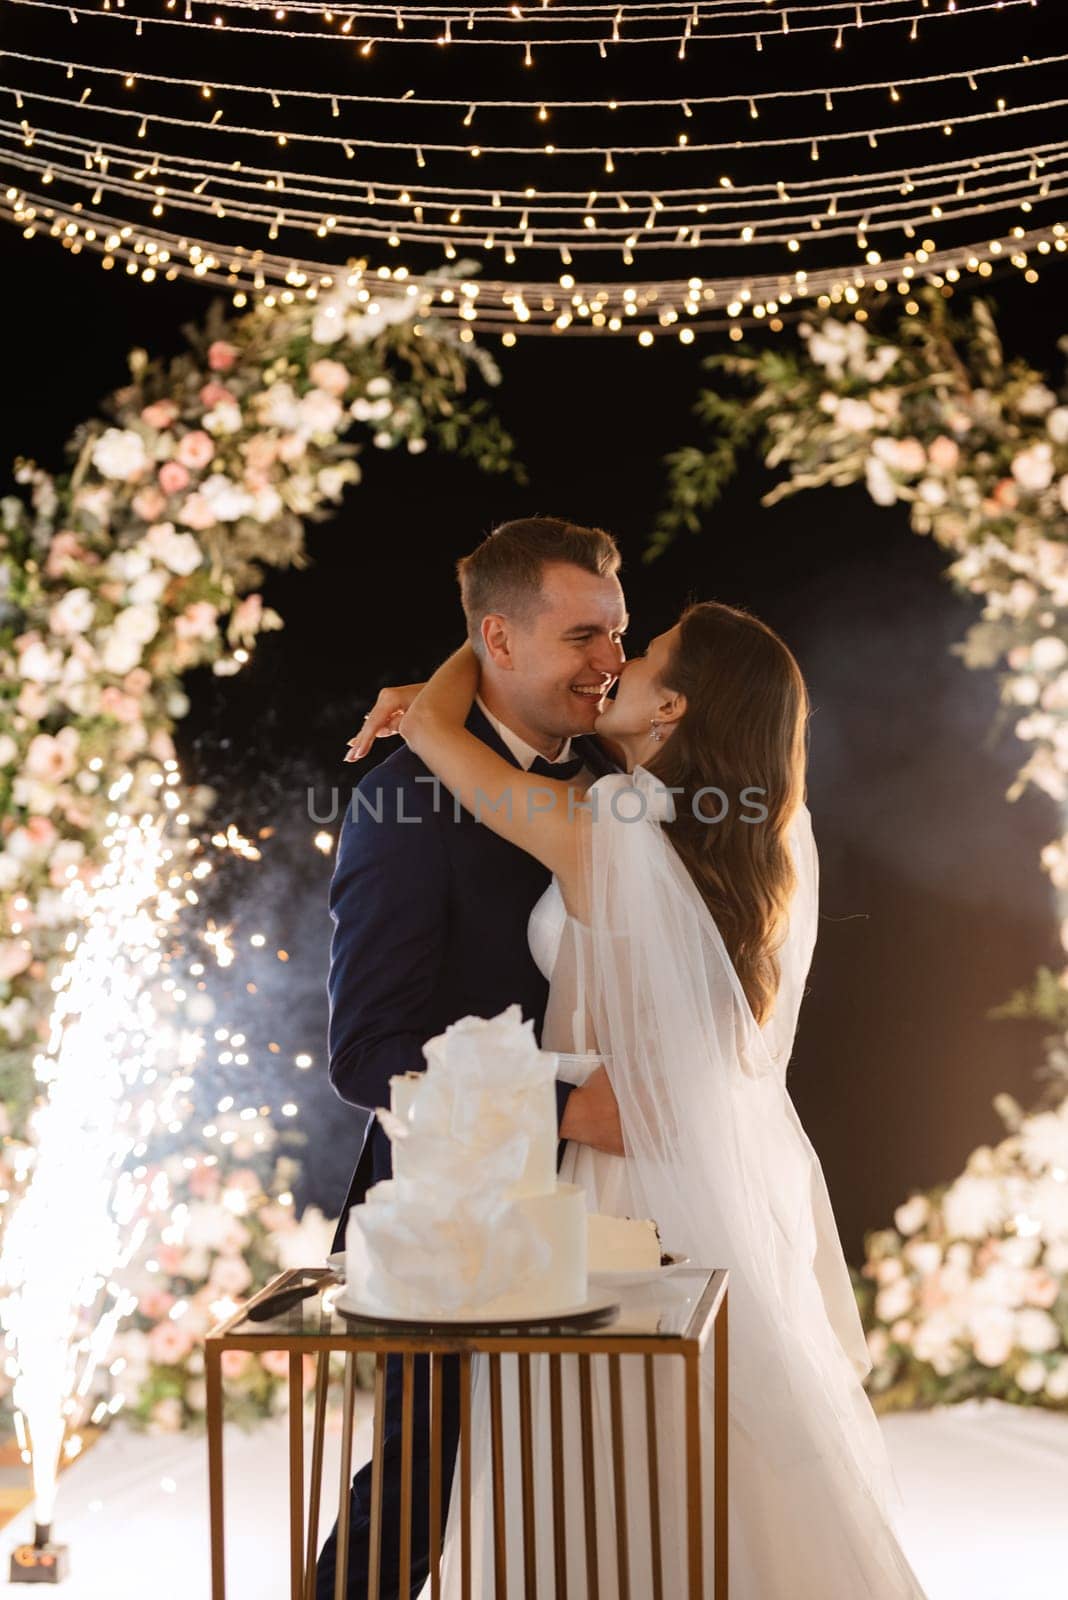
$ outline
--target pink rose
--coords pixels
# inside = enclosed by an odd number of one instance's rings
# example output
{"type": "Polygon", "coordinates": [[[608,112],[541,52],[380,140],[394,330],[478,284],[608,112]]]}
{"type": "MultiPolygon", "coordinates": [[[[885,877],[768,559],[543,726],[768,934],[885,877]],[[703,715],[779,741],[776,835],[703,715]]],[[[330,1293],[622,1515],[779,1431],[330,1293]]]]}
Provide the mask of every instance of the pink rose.
{"type": "Polygon", "coordinates": [[[150,688],[152,683],[151,675],[142,667],[137,667],[127,674],[123,681],[123,687],[126,693],[140,698],[144,696],[150,688]]]}
{"type": "Polygon", "coordinates": [[[179,493],[187,487],[190,481],[190,474],[179,461],[168,461],[161,466],[158,476],[161,487],[167,495],[179,493]]]}
{"type": "Polygon", "coordinates": [[[230,401],[234,399],[230,390],[223,384],[214,380],[203,385],[199,392],[199,400],[206,410],[210,410],[225,401],[230,401]]]}
{"type": "Polygon", "coordinates": [[[247,441],[243,448],[249,470],[258,473],[264,473],[273,465],[277,458],[277,440],[265,434],[257,434],[247,441]]]}
{"type": "Polygon", "coordinates": [[[162,432],[177,419],[178,410],[173,401],[165,399],[150,404],[142,409],[141,418],[147,425],[162,432]]]}
{"type": "Polygon", "coordinates": [[[152,1321],[157,1322],[166,1316],[175,1302],[175,1295],[161,1288],[151,1288],[140,1296],[138,1308],[142,1315],[152,1321]]]}
{"type": "Polygon", "coordinates": [[[108,685],[102,689],[100,699],[100,708],[103,713],[122,723],[130,724],[138,720],[140,713],[140,705],[137,699],[124,693],[114,685],[108,685]]]}
{"type": "Polygon", "coordinates": [[[189,604],[175,620],[175,631],[178,638],[184,640],[192,640],[196,639],[211,640],[216,637],[218,612],[214,605],[206,601],[198,601],[189,604]]]}
{"type": "Polygon", "coordinates": [[[166,502],[164,495],[156,485],[145,485],[133,498],[132,507],[136,515],[146,522],[152,522],[160,516],[165,508],[166,502]]]}
{"type": "Polygon", "coordinates": [[[177,520],[187,527],[200,531],[215,525],[218,519],[210,504],[203,496],[194,492],[184,502],[177,515],[177,520]]]}
{"type": "Polygon", "coordinates": [[[28,946],[16,941],[0,941],[0,980],[7,981],[19,975],[29,967],[32,959],[32,954],[28,946]]]}
{"type": "Polygon", "coordinates": [[[221,1256],[216,1258],[212,1266],[209,1280],[213,1288],[222,1294],[234,1297],[242,1295],[250,1286],[252,1279],[251,1272],[247,1264],[240,1256],[226,1257],[221,1256]]]}
{"type": "Polygon", "coordinates": [[[234,344],[220,340],[212,343],[209,348],[207,355],[209,368],[213,371],[225,372],[231,369],[238,358],[239,350],[234,344]]]}
{"type": "Polygon", "coordinates": [[[180,439],[176,452],[177,460],[192,471],[200,471],[214,458],[215,446],[209,434],[202,430],[192,430],[180,439]]]}
{"type": "Polygon", "coordinates": [[[56,828],[47,818],[39,816],[33,816],[26,822],[24,830],[35,847],[42,849],[50,848],[58,836],[56,828]]]}
{"type": "Polygon", "coordinates": [[[184,1256],[184,1251],[180,1246],[163,1244],[159,1246],[155,1253],[161,1272],[169,1276],[173,1276],[177,1274],[184,1256]]]}
{"type": "Polygon", "coordinates": [[[960,450],[956,442],[946,435],[939,435],[930,445],[928,451],[929,460],[937,469],[947,472],[954,470],[959,460],[960,450]]]}
{"type": "Polygon", "coordinates": [[[218,1192],[219,1186],[219,1180],[216,1170],[199,1164],[193,1171],[189,1178],[189,1188],[191,1193],[198,1198],[209,1199],[214,1199],[218,1192]]]}
{"type": "Polygon", "coordinates": [[[1053,1306],[1059,1296],[1059,1283],[1048,1271],[1036,1267],[1028,1272],[1024,1290],[1024,1299],[1026,1304],[1048,1309],[1053,1306]]]}
{"type": "Polygon", "coordinates": [[[299,459],[306,454],[307,442],[300,434],[292,433],[281,436],[278,442],[277,449],[279,459],[286,463],[290,463],[299,459]]]}
{"type": "Polygon", "coordinates": [[[150,1360],[159,1365],[177,1365],[185,1359],[193,1348],[193,1341],[188,1331],[168,1317],[150,1330],[148,1337],[148,1348],[150,1360]]]}
{"type": "Polygon", "coordinates": [[[1016,483],[1010,478],[1003,478],[996,484],[993,494],[993,498],[996,505],[1003,508],[1012,509],[1017,506],[1019,497],[1016,483]]]}
{"type": "Polygon", "coordinates": [[[47,576],[55,578],[65,576],[75,564],[86,563],[91,558],[75,533],[68,531],[61,531],[55,535],[51,543],[45,563],[45,571],[47,576]]]}
{"type": "Polygon", "coordinates": [[[259,593],[246,596],[235,609],[231,617],[230,630],[235,637],[248,637],[258,630],[262,619],[263,611],[262,597],[259,593]]]}
{"type": "Polygon", "coordinates": [[[309,370],[309,378],[315,386],[336,397],[342,397],[351,381],[348,369],[342,363],[326,358],[321,358],[312,364],[309,370]]]}
{"type": "Polygon", "coordinates": [[[228,1379],[239,1379],[245,1372],[251,1359],[250,1353],[242,1350],[228,1349],[222,1352],[220,1360],[222,1375],[228,1379]]]}

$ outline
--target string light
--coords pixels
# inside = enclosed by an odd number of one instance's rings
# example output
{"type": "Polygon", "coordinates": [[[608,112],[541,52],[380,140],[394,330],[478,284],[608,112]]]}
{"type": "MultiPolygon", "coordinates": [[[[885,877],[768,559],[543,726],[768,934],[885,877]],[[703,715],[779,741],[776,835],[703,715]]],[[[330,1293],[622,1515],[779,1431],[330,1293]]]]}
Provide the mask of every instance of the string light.
{"type": "MultiPolygon", "coordinates": [[[[686,43],[718,43],[739,39],[755,39],[761,49],[761,30],[721,31],[703,34],[691,31],[691,18],[686,19],[681,41],[678,34],[609,33],[608,37],[570,36],[537,39],[538,48],[598,44],[602,58],[607,59],[606,45],[635,47],[664,42],[679,44],[679,57],[684,60],[686,43]]],[[[189,10],[184,18],[160,17],[134,19],[122,10],[99,11],[63,5],[72,21],[83,15],[125,21],[136,20],[153,25],[217,31],[220,24],[194,21],[189,10]]],[[[849,10],[852,16],[837,22],[826,20],[789,27],[792,35],[858,28],[855,7],[837,3],[796,6],[794,10],[822,15],[849,10]]],[[[326,33],[230,24],[230,32],[308,41],[337,36],[326,33]]],[[[524,43],[513,36],[485,38],[471,35],[454,41],[447,25],[438,42],[445,45],[458,43],[467,47],[512,48],[524,43]]],[[[523,18],[525,23],[572,20],[587,27],[596,18],[594,7],[584,8],[573,18],[555,7],[546,12],[533,12],[523,18]]],[[[863,0],[868,12],[887,5],[898,9],[897,15],[864,17],[864,27],[896,26],[910,20],[899,11],[902,0],[863,0]]],[[[1033,9],[1039,0],[986,0],[969,7],[968,18],[989,11],[1003,12],[1023,5],[1033,9]]],[[[925,7],[912,17],[910,37],[916,39],[921,14],[927,25],[959,14],[948,10],[933,12],[925,7]]],[[[403,33],[373,36],[377,39],[388,39],[394,46],[426,44],[427,38],[403,33]]],[[[8,4],[55,11],[61,9],[51,0],[8,0],[8,4]]],[[[317,6],[291,8],[318,17],[322,15],[317,6]]],[[[407,21],[438,21],[410,12],[406,14],[407,21]]],[[[727,14],[743,16],[763,14],[743,11],[727,14]]],[[[361,6],[360,16],[370,14],[361,6]]]]}

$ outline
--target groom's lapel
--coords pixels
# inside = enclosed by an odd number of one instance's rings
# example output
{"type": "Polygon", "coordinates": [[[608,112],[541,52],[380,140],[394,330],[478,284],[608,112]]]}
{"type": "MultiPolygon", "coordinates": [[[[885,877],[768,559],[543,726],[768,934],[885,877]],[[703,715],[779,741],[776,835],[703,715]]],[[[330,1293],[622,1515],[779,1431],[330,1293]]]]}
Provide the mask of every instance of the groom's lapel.
{"type": "Polygon", "coordinates": [[[581,757],[584,766],[597,778],[621,771],[620,767],[609,755],[595,735],[576,736],[572,741],[572,750],[574,754],[581,757]]]}

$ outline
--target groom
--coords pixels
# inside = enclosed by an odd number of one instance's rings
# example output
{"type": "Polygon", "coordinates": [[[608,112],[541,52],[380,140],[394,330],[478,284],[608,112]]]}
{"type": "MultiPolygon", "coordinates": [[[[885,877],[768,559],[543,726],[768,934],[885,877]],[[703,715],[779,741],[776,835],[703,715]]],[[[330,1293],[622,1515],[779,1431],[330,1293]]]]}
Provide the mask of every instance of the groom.
{"type": "MultiPolygon", "coordinates": [[[[527,920],[550,878],[543,865],[455,808],[422,763],[403,745],[362,779],[342,830],[330,900],[334,929],[330,971],[330,1078],[340,1098],[369,1112],[356,1169],[343,1207],[334,1249],[342,1250],[349,1208],[390,1173],[390,1146],[372,1111],[390,1102],[389,1078],[425,1066],[422,1044],[464,1015],[494,1016],[514,1002],[541,1028],[549,988],[527,949],[527,920]]],[[[623,660],[622,638],[627,623],[616,544],[608,533],[552,518],[535,517],[504,523],[457,565],[468,635],[481,660],[480,691],[466,726],[512,764],[560,779],[610,771],[611,763],[590,735],[623,660]]],[[[399,1594],[401,1362],[391,1357],[387,1371],[382,1534],[382,1600],[410,1600],[399,1594]]],[[[602,1068],[580,1088],[557,1087],[560,1137],[612,1151],[623,1150],[614,1098],[602,1068]]],[[[428,1362],[416,1360],[410,1596],[417,1596],[429,1572],[428,1362]]],[[[352,1484],[350,1551],[346,1592],[350,1600],[367,1595],[371,1469],[364,1467],[352,1484]]],[[[442,1509],[447,1511],[459,1427],[456,1361],[450,1357],[443,1389],[442,1509]]],[[[336,1526],[323,1547],[317,1570],[317,1600],[334,1600],[336,1566],[336,1526]]],[[[384,691],[365,728],[365,737],[389,722],[388,691],[384,691]]]]}

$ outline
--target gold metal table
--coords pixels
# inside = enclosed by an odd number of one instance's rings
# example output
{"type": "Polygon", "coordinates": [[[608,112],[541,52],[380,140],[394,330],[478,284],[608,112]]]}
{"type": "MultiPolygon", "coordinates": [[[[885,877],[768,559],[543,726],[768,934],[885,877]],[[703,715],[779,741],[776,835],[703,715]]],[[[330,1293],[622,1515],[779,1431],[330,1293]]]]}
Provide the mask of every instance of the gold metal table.
{"type": "Polygon", "coordinates": [[[459,1357],[460,1589],[465,1600],[506,1600],[505,1514],[501,1367],[503,1358],[516,1356],[518,1417],[511,1419],[521,1448],[523,1577],[512,1598],[567,1600],[566,1518],[572,1505],[564,1480],[563,1430],[569,1421],[563,1399],[564,1361],[575,1357],[580,1463],[582,1520],[585,1600],[727,1600],[727,1272],[684,1267],[637,1289],[620,1291],[618,1312],[601,1326],[467,1332],[389,1327],[345,1318],[333,1308],[332,1277],[320,1268],[283,1273],[206,1338],[212,1600],[225,1600],[222,1355],[227,1350],[289,1353],[290,1600],[314,1600],[330,1355],[344,1354],[335,1600],[346,1600],[357,1354],[370,1352],[375,1362],[368,1600],[381,1600],[383,1439],[387,1356],[402,1357],[399,1592],[407,1595],[412,1511],[410,1475],[413,1447],[413,1373],[415,1356],[430,1357],[430,1598],[440,1596],[442,1501],[440,1457],[443,1360],[459,1357]],[[491,1405],[493,1589],[472,1592],[472,1361],[487,1356],[491,1405]],[[637,1467],[631,1445],[623,1442],[623,1358],[628,1375],[640,1373],[645,1457],[642,1496],[652,1575],[648,1596],[632,1584],[627,1476],[637,1467]],[[536,1357],[547,1357],[553,1476],[551,1495],[552,1562],[539,1591],[534,1529],[545,1529],[551,1508],[536,1505],[532,1463],[531,1370],[536,1357]],[[682,1362],[681,1495],[679,1503],[663,1483],[668,1467],[658,1440],[657,1374],[667,1356],[682,1362]],[[248,1309],[270,1293],[323,1278],[323,1289],[282,1315],[262,1323],[249,1320],[248,1309]],[[316,1358],[308,1504],[304,1506],[304,1356],[316,1358]],[[608,1451],[596,1451],[592,1372],[596,1358],[604,1358],[608,1451]],[[602,1527],[598,1557],[598,1466],[616,1506],[610,1563],[602,1527]],[[685,1551],[669,1551],[665,1519],[673,1516],[685,1551]],[[669,1554],[676,1563],[674,1583],[664,1575],[669,1554]]]}

